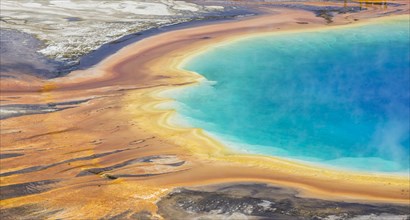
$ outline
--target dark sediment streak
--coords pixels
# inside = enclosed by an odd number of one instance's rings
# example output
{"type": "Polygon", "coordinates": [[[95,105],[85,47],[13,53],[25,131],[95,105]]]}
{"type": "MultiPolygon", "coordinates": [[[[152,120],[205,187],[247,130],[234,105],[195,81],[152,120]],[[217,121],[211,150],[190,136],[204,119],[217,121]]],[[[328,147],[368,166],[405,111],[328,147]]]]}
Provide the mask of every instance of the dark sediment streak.
{"type": "Polygon", "coordinates": [[[294,4],[278,4],[277,6],[288,8],[305,10],[313,13],[318,17],[325,19],[326,23],[332,23],[334,15],[337,14],[354,13],[359,12],[367,9],[359,6],[340,7],[342,6],[316,6],[312,5],[294,4]]]}
{"type": "Polygon", "coordinates": [[[114,151],[97,154],[93,154],[93,155],[65,160],[60,162],[47,165],[29,167],[15,171],[8,172],[2,173],[1,172],[0,177],[9,176],[19,174],[23,174],[27,173],[40,171],[53,167],[66,163],[69,163],[79,161],[90,160],[118,153],[132,149],[130,148],[125,148],[127,149],[116,150],[114,151]]]}
{"type": "Polygon", "coordinates": [[[47,191],[51,189],[53,184],[54,184],[60,181],[58,180],[44,180],[40,181],[24,183],[2,186],[0,186],[0,198],[1,200],[18,197],[24,196],[41,193],[47,191]]]}
{"type": "Polygon", "coordinates": [[[3,154],[0,154],[0,159],[4,159],[16,157],[22,156],[25,154],[17,153],[7,153],[3,154]]]}
{"type": "Polygon", "coordinates": [[[77,177],[90,175],[93,174],[98,174],[120,168],[137,163],[145,163],[150,162],[151,159],[157,159],[162,157],[160,156],[147,156],[149,157],[145,157],[128,160],[121,163],[106,167],[100,168],[94,168],[85,170],[81,172],[77,175],[77,177]]]}
{"type": "Polygon", "coordinates": [[[0,219],[5,220],[26,219],[46,219],[55,214],[61,211],[62,211],[62,209],[56,210],[50,210],[43,207],[37,204],[26,204],[28,205],[24,205],[11,208],[0,208],[0,219]]]}
{"type": "MultiPolygon", "coordinates": [[[[93,168],[85,170],[81,172],[77,175],[77,177],[90,175],[95,174],[102,174],[102,173],[111,171],[127,166],[139,163],[152,163],[155,161],[153,160],[161,159],[165,159],[169,156],[167,155],[152,155],[154,156],[149,156],[133,159],[128,160],[114,165],[100,168],[93,168]]],[[[140,174],[136,175],[128,174],[122,174],[120,175],[115,175],[117,176],[110,175],[106,176],[110,179],[116,179],[119,177],[141,177],[159,175],[161,174],[140,174]]],[[[180,166],[186,162],[184,161],[183,161],[175,163],[179,166],[180,166]]],[[[176,167],[174,164],[168,165],[170,164],[166,164],[166,165],[176,167]]]]}
{"type": "Polygon", "coordinates": [[[0,120],[15,117],[27,115],[38,114],[43,114],[52,112],[59,111],[75,107],[75,105],[77,105],[88,101],[91,99],[88,99],[84,100],[80,100],[65,102],[54,103],[40,104],[19,104],[1,105],[0,108],[1,112],[0,113],[0,120]]]}

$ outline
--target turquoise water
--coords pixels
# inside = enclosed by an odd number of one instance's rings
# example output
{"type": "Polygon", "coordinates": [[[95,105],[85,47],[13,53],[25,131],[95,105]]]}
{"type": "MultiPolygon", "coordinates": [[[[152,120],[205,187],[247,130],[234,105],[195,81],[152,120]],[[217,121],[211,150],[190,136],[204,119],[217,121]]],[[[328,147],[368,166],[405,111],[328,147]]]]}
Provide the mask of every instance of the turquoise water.
{"type": "Polygon", "coordinates": [[[318,163],[343,169],[385,172],[405,172],[409,170],[410,80],[410,63],[409,20],[399,20],[324,31],[279,34],[253,37],[214,47],[194,57],[185,64],[182,68],[202,74],[207,80],[197,85],[171,94],[176,100],[174,107],[189,126],[202,128],[231,148],[252,153],[277,156],[318,163]]]}

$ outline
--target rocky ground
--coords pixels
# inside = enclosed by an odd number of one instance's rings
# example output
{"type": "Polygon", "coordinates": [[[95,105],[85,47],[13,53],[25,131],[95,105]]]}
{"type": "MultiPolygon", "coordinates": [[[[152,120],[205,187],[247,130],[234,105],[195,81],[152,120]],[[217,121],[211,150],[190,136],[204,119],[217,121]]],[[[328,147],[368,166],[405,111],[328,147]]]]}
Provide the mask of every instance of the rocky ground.
{"type": "Polygon", "coordinates": [[[31,73],[46,78],[57,77],[72,70],[80,61],[80,57],[93,51],[101,46],[110,42],[114,42],[124,36],[146,30],[189,21],[205,19],[216,16],[222,16],[221,12],[227,9],[223,6],[200,4],[174,0],[132,1],[121,0],[111,1],[87,0],[36,0],[32,1],[26,0],[18,1],[4,0],[0,2],[1,10],[0,24],[1,44],[1,76],[6,78],[5,72],[31,73]]]}
{"type": "Polygon", "coordinates": [[[384,219],[405,220],[410,218],[408,206],[403,206],[387,204],[365,204],[339,201],[340,202],[317,199],[303,198],[298,196],[298,192],[289,188],[285,188],[264,184],[240,184],[231,184],[211,185],[187,189],[183,188],[177,189],[162,199],[157,203],[159,208],[159,213],[167,219],[274,219],[289,220],[298,219],[333,220],[356,219],[354,220],[365,219],[380,220],[384,219]]]}
{"type": "Polygon", "coordinates": [[[45,47],[38,51],[48,57],[53,57],[63,60],[78,57],[91,51],[103,44],[114,40],[128,33],[133,33],[151,28],[190,20],[194,18],[203,16],[207,13],[224,9],[223,7],[215,6],[203,6],[196,4],[183,1],[165,0],[143,1],[144,0],[132,1],[119,0],[115,1],[81,0],[66,0],[64,1],[48,0],[22,1],[4,0],[1,3],[1,28],[20,30],[20,31],[31,34],[46,43],[45,47]]]}

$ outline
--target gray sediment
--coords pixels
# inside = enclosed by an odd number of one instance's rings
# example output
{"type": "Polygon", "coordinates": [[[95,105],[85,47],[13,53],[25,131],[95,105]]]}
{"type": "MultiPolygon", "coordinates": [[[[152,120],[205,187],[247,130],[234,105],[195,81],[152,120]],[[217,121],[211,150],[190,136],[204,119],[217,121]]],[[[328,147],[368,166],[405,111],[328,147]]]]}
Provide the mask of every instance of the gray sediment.
{"type": "Polygon", "coordinates": [[[410,215],[409,206],[403,205],[361,203],[337,201],[298,197],[298,192],[293,189],[280,187],[264,184],[243,183],[245,184],[233,184],[210,185],[201,187],[189,188],[180,188],[175,190],[160,200],[157,204],[159,208],[159,214],[166,219],[282,219],[347,219],[408,219],[410,215]]]}
{"type": "Polygon", "coordinates": [[[0,108],[0,120],[6,119],[14,117],[36,114],[42,114],[59,111],[75,107],[76,105],[89,101],[89,99],[85,99],[87,100],[80,100],[65,102],[52,103],[42,104],[19,104],[1,105],[0,108]]]}
{"type": "Polygon", "coordinates": [[[36,204],[26,204],[28,205],[24,205],[11,208],[6,208],[0,207],[0,219],[5,220],[25,219],[29,220],[30,219],[46,219],[55,214],[59,212],[63,211],[63,209],[55,210],[50,210],[40,205],[36,204]]]}
{"type": "Polygon", "coordinates": [[[10,75],[11,72],[15,72],[32,75],[36,75],[42,78],[53,78],[58,76],[60,71],[69,66],[66,63],[54,60],[43,55],[37,52],[40,48],[44,47],[44,43],[39,40],[32,35],[15,30],[0,28],[0,78],[15,78],[15,75],[10,75]]]}
{"type": "Polygon", "coordinates": [[[55,183],[59,182],[59,180],[43,180],[41,181],[29,182],[25,183],[15,184],[3,186],[0,186],[0,200],[24,196],[41,193],[50,190],[55,183]]]}

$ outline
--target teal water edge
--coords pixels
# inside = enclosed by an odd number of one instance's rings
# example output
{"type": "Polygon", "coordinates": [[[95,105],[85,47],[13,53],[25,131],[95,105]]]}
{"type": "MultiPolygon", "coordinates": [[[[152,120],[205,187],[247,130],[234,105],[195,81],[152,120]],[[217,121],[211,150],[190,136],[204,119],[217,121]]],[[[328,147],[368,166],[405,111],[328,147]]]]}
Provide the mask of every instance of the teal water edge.
{"type": "Polygon", "coordinates": [[[403,18],[335,29],[255,36],[215,46],[204,52],[196,55],[183,65],[183,69],[195,72],[205,77],[198,85],[168,92],[162,95],[176,99],[168,108],[175,108],[179,114],[172,121],[183,126],[203,128],[210,135],[230,148],[250,153],[282,157],[347,170],[371,172],[408,173],[410,156],[409,128],[410,118],[410,45],[409,20],[403,18]]]}

